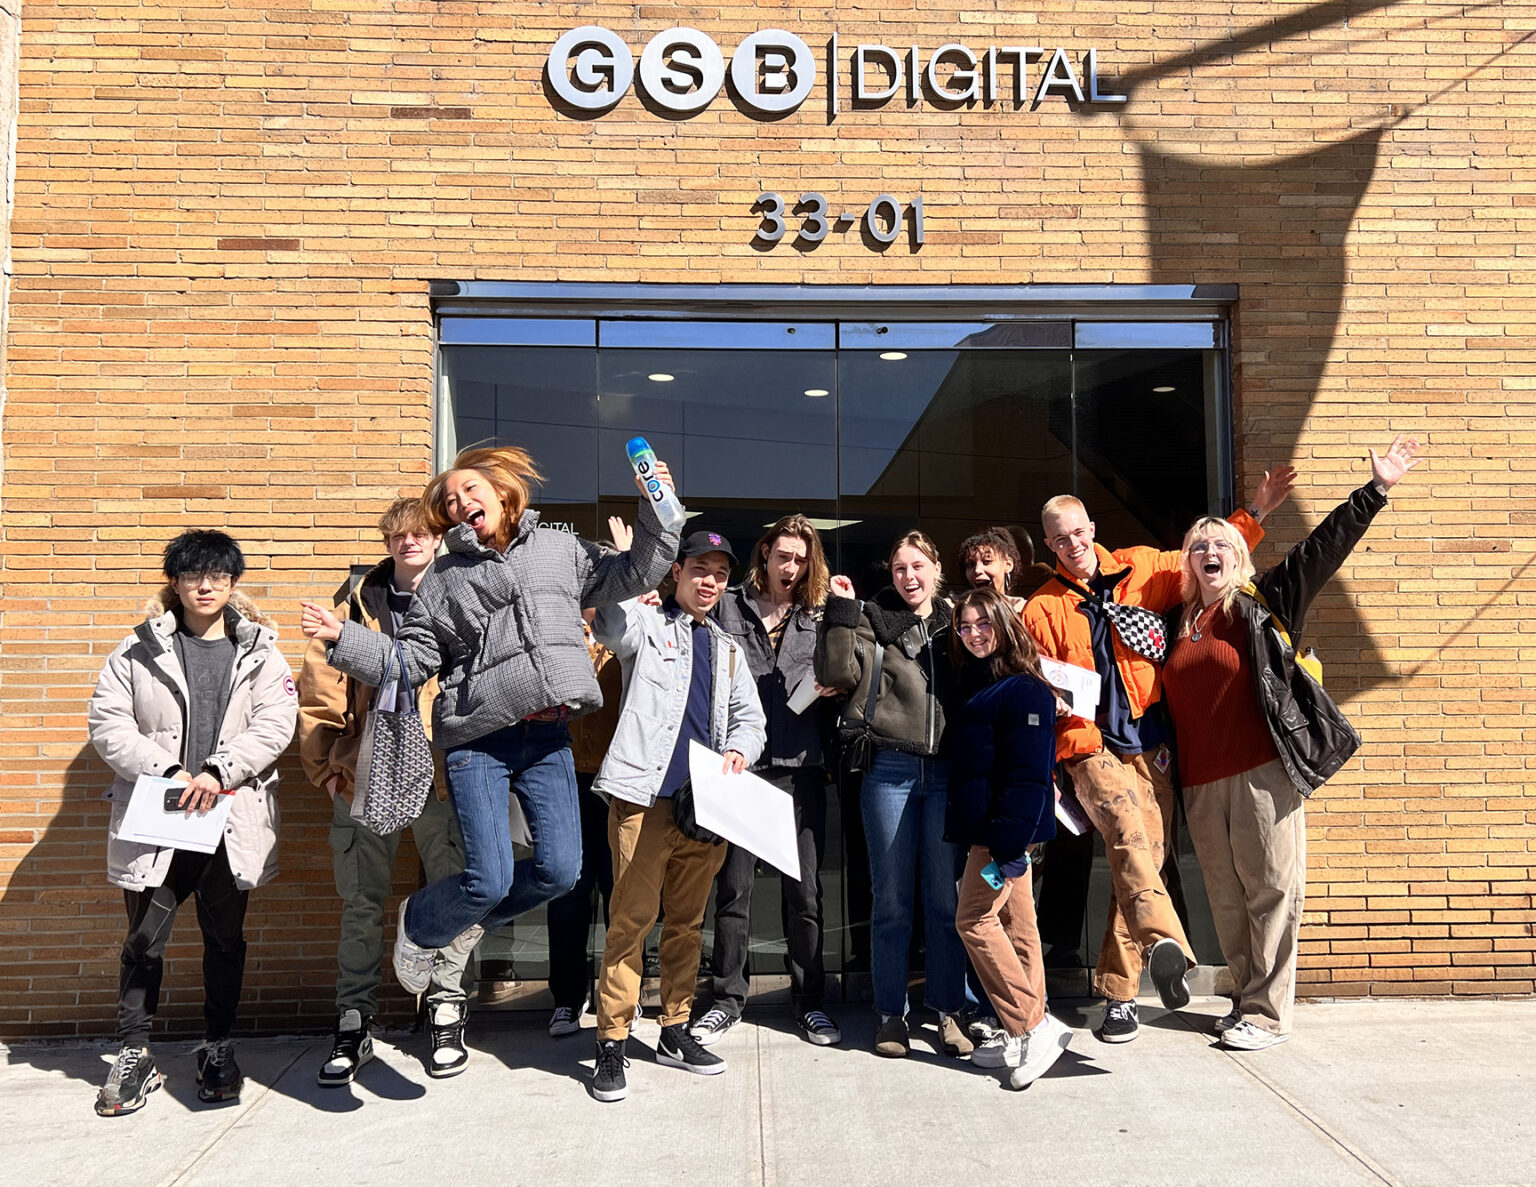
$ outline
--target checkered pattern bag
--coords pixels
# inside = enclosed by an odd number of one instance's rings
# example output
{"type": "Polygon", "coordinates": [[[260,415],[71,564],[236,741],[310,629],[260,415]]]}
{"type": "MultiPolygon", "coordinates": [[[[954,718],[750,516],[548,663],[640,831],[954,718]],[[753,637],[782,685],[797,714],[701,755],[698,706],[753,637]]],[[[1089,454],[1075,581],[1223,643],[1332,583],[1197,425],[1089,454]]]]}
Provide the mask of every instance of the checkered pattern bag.
{"type": "Polygon", "coordinates": [[[417,820],[431,791],[434,775],[432,749],[408,685],[404,658],[399,642],[394,642],[379,689],[396,691],[395,702],[406,707],[399,709],[381,707],[377,692],[363,727],[356,770],[353,817],[372,833],[383,837],[399,831],[417,820]],[[397,681],[390,679],[398,663],[397,681]]]}
{"type": "Polygon", "coordinates": [[[1168,647],[1168,637],[1166,624],[1161,616],[1145,607],[1121,604],[1110,601],[1099,601],[1099,605],[1109,619],[1121,641],[1129,650],[1147,659],[1160,663],[1165,660],[1168,647]]]}

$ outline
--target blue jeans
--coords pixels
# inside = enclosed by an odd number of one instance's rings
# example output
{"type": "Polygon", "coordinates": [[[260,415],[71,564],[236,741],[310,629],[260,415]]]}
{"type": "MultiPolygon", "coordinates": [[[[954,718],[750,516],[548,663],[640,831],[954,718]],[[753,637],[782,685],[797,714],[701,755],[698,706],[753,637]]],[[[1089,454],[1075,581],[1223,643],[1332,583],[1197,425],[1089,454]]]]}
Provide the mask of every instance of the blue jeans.
{"type": "Polygon", "coordinates": [[[408,937],[424,948],[444,947],[476,923],[492,931],[534,907],[567,892],[578,878],[581,862],[581,837],[576,782],[568,732],[564,724],[521,722],[445,752],[450,794],[462,833],[465,867],[463,874],[437,880],[410,896],[405,923],[408,937]],[[514,862],[509,819],[511,795],[515,793],[527,819],[534,843],[532,857],[514,862]]]}
{"type": "Polygon", "coordinates": [[[871,924],[871,965],[875,1009],[883,1015],[904,1016],[907,1012],[907,971],[914,907],[914,882],[921,869],[926,943],[925,1005],[945,1013],[960,1012],[965,1000],[965,954],[955,923],[957,910],[956,863],[960,847],[942,840],[947,794],[947,762],[880,748],[866,773],[861,794],[862,817],[869,851],[873,897],[871,924]]]}

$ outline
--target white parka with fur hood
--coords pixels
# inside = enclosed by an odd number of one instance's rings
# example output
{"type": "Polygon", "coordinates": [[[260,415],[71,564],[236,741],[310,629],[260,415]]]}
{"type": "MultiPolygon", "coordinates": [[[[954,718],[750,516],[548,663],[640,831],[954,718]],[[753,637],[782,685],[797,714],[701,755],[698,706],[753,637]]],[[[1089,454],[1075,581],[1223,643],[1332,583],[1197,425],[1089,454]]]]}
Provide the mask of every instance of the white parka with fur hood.
{"type": "MultiPolygon", "coordinates": [[[[108,875],[113,884],[128,890],[144,890],[164,884],[174,850],[119,840],[116,835],[136,779],[143,773],[161,777],[181,764],[187,728],[188,688],[172,641],[178,626],[175,592],[167,585],[147,607],[149,617],[114,650],[102,670],[88,710],[90,742],[116,776],[106,795],[113,803],[108,842],[108,875]]],[[[226,788],[237,788],[226,829],[225,847],[237,886],[247,890],[269,881],[277,872],[278,813],[275,764],[294,736],[297,718],[297,692],[291,670],[276,646],[276,631],[252,601],[236,592],[225,611],[226,629],[237,644],[229,701],[209,764],[226,788]]]]}

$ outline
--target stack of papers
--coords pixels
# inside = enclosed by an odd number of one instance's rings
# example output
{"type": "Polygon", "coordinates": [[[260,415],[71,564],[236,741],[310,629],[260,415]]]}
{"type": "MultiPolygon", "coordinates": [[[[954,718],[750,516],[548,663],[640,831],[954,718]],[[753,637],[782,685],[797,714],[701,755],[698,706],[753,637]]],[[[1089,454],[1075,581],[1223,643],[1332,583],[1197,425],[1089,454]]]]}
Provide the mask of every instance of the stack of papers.
{"type": "Polygon", "coordinates": [[[209,854],[216,851],[222,839],[234,798],[232,794],[221,794],[214,807],[203,813],[188,814],[183,810],[166,811],[166,792],[173,789],[184,792],[186,784],[178,780],[142,775],[136,781],[123,818],[115,834],[116,839],[164,848],[174,848],[209,854]]]}

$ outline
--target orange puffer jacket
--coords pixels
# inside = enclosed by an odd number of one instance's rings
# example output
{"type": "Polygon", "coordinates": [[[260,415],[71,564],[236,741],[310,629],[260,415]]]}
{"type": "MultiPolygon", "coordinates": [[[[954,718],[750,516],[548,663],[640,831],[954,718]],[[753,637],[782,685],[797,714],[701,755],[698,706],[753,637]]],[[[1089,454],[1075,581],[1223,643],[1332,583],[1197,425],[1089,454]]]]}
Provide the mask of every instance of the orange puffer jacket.
{"type": "MultiPolygon", "coordinates": [[[[1079,607],[1084,600],[1066,570],[1058,564],[1057,574],[1030,598],[1023,612],[1023,620],[1043,656],[1090,670],[1096,670],[1089,621],[1079,607]]],[[[1114,597],[1121,604],[1143,606],[1162,615],[1181,602],[1180,550],[1162,551],[1143,545],[1111,552],[1095,544],[1101,574],[1118,575],[1114,597]]],[[[1119,673],[1134,715],[1139,718],[1161,698],[1161,666],[1129,650],[1112,630],[1112,644],[1119,673]]],[[[1103,749],[1102,735],[1094,722],[1069,715],[1057,721],[1057,756],[1061,761],[1092,754],[1103,749]]],[[[1263,539],[1264,531],[1246,510],[1238,510],[1229,519],[1252,550],[1263,539]]]]}

